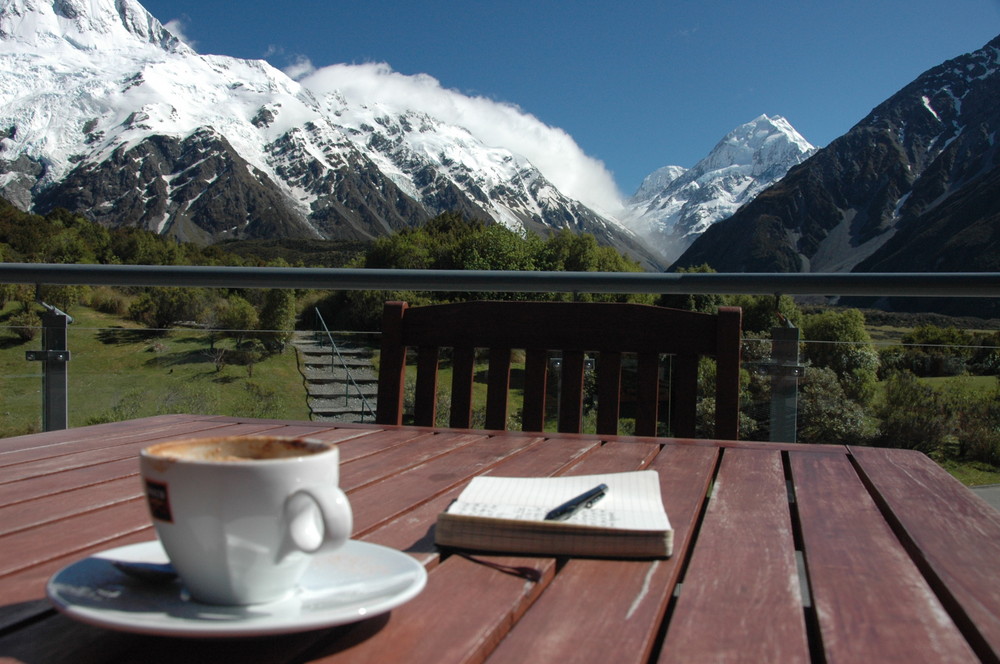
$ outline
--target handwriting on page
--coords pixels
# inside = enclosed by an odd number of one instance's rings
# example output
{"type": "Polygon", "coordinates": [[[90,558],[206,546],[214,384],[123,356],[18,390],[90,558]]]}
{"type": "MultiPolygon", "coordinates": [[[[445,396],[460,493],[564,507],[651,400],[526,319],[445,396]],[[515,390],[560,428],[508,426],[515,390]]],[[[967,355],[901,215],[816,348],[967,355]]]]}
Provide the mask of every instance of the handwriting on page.
{"type": "MultiPolygon", "coordinates": [[[[516,505],[489,503],[473,503],[463,502],[456,505],[449,511],[465,515],[488,518],[535,521],[543,521],[549,509],[525,505],[516,505]]],[[[614,512],[598,509],[584,509],[578,511],[567,520],[560,523],[573,523],[592,526],[613,528],[617,526],[619,521],[614,512]]]]}

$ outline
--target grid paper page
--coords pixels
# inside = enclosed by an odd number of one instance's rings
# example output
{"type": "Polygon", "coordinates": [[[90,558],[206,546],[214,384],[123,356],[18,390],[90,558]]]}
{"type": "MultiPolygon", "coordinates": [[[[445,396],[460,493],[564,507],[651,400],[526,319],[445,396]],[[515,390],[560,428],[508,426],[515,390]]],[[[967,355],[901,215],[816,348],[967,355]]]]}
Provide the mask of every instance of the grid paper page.
{"type": "Polygon", "coordinates": [[[634,530],[669,530],[670,525],[661,500],[658,472],[654,471],[631,472],[581,476],[534,478],[517,478],[482,476],[474,478],[455,502],[447,509],[448,513],[489,518],[535,521],[543,521],[546,513],[565,502],[603,483],[608,486],[607,494],[591,508],[580,509],[567,520],[546,522],[553,524],[571,524],[634,530]]]}

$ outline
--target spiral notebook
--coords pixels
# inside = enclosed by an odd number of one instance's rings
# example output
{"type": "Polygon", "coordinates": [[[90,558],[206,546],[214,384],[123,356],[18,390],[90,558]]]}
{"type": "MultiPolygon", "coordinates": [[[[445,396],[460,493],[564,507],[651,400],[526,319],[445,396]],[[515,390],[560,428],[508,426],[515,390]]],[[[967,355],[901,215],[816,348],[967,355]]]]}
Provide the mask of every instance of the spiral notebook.
{"type": "Polygon", "coordinates": [[[494,552],[624,558],[660,558],[672,555],[673,532],[661,498],[659,477],[656,471],[631,472],[581,476],[526,478],[482,476],[474,478],[455,501],[438,517],[434,540],[439,546],[494,552]],[[558,506],[602,484],[608,486],[603,496],[589,507],[581,507],[565,520],[547,520],[546,515],[558,506]]]}

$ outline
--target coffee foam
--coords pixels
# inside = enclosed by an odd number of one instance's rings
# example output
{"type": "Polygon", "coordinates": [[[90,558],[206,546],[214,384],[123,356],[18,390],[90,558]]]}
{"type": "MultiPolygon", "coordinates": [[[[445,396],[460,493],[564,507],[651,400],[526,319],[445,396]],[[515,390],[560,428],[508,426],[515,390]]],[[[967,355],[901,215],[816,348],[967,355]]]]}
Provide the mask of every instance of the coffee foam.
{"type": "Polygon", "coordinates": [[[157,457],[178,460],[218,462],[238,462],[280,459],[307,456],[328,451],[331,447],[317,442],[291,438],[269,437],[228,437],[160,443],[147,448],[146,454],[157,457]]]}

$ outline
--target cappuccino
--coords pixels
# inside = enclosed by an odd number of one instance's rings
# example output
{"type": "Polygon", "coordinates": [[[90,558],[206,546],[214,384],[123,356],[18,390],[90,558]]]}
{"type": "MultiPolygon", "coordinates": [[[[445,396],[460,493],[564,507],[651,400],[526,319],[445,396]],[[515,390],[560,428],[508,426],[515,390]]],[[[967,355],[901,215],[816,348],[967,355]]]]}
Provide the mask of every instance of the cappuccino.
{"type": "Polygon", "coordinates": [[[339,488],[339,449],[333,444],[311,440],[262,436],[237,436],[159,443],[143,450],[139,462],[150,514],[163,547],[191,595],[198,601],[211,604],[242,605],[274,601],[293,593],[313,554],[339,548],[351,534],[352,514],[345,494],[339,488]]]}
{"type": "Polygon", "coordinates": [[[226,437],[222,438],[161,443],[147,448],[145,452],[151,456],[182,460],[192,460],[214,462],[269,460],[305,456],[329,451],[329,445],[300,439],[273,437],[226,437]]]}

